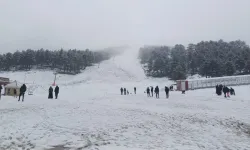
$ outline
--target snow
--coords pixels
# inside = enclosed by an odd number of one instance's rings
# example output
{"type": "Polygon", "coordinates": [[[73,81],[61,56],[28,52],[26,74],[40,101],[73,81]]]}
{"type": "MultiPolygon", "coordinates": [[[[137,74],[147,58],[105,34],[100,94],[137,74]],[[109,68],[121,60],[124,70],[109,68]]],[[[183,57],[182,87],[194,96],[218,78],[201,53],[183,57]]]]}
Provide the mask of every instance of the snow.
{"type": "Polygon", "coordinates": [[[13,82],[12,82],[6,85],[5,88],[20,88],[22,86],[19,82],[15,81],[13,82]]]}
{"type": "MultiPolygon", "coordinates": [[[[98,66],[93,66],[88,68],[82,73],[76,76],[66,75],[59,75],[57,83],[60,87],[59,99],[47,100],[47,94],[48,88],[53,82],[54,77],[52,72],[48,71],[31,71],[26,74],[26,83],[34,88],[34,96],[26,95],[24,102],[19,102],[12,97],[3,97],[0,101],[0,149],[27,149],[46,150],[76,149],[125,150],[129,149],[134,150],[155,149],[159,150],[164,149],[203,149],[207,150],[216,149],[250,149],[250,99],[248,98],[249,86],[238,86],[234,87],[237,95],[230,98],[215,95],[215,89],[206,89],[191,91],[187,91],[185,95],[175,91],[170,93],[170,99],[165,99],[164,91],[164,86],[174,83],[164,78],[158,79],[146,78],[141,67],[136,58],[137,57],[135,48],[123,54],[102,63],[98,66]],[[161,88],[160,99],[148,98],[144,92],[147,86],[155,86],[157,85],[161,88]],[[135,85],[137,88],[137,95],[132,94],[124,96],[120,95],[119,87],[126,87],[131,93],[135,85]]],[[[23,83],[25,74],[24,72],[16,72],[14,73],[0,73],[0,76],[6,76],[23,83]]]]}

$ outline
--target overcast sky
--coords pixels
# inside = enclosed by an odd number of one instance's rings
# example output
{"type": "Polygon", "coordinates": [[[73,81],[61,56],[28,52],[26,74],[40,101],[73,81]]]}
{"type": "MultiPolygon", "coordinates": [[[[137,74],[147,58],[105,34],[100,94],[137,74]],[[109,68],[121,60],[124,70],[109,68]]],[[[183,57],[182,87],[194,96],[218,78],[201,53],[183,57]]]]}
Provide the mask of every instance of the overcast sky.
{"type": "Polygon", "coordinates": [[[0,52],[20,50],[30,48],[34,49],[43,48],[53,49],[66,48],[64,49],[73,48],[81,49],[90,48],[99,48],[126,44],[133,45],[165,44],[170,46],[179,43],[183,44],[194,43],[204,40],[216,40],[223,39],[227,41],[240,39],[245,41],[250,45],[250,0],[0,0],[0,52]]]}

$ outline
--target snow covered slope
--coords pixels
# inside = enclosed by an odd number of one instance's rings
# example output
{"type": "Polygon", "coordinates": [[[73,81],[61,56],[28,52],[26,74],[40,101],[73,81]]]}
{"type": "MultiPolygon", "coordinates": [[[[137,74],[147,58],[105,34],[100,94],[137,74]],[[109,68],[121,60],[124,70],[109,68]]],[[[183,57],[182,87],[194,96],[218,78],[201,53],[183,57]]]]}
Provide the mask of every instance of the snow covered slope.
{"type": "MultiPolygon", "coordinates": [[[[12,97],[3,97],[0,101],[0,150],[16,149],[55,150],[72,149],[76,150],[85,149],[115,150],[119,149],[123,150],[130,149],[135,150],[154,149],[158,150],[173,149],[190,149],[194,150],[202,149],[206,150],[217,149],[225,150],[230,149],[250,149],[250,100],[248,94],[250,87],[246,86],[234,87],[237,95],[227,99],[221,96],[216,96],[214,89],[209,89],[189,91],[184,95],[179,92],[170,92],[170,99],[166,99],[163,91],[164,85],[170,85],[172,82],[165,79],[149,79],[145,77],[139,63],[136,58],[137,51],[132,49],[127,51],[122,55],[101,63],[99,67],[95,66],[87,68],[83,73],[75,76],[63,75],[59,75],[57,82],[61,88],[58,100],[47,100],[47,93],[48,87],[53,83],[53,76],[52,72],[31,71],[26,76],[26,82],[30,84],[34,82],[37,88],[33,96],[26,96],[25,102],[19,102],[12,97]],[[157,84],[161,88],[160,99],[151,98],[146,97],[144,91],[147,86],[156,86],[157,84]],[[119,87],[126,87],[131,93],[135,85],[137,88],[137,94],[132,94],[124,96],[120,95],[119,87]]],[[[25,73],[20,72],[18,73],[1,73],[0,76],[6,76],[20,81],[24,81],[25,73]]]]}
{"type": "MultiPolygon", "coordinates": [[[[138,54],[138,48],[132,48],[127,50],[121,55],[113,58],[109,60],[103,62],[99,65],[96,65],[89,67],[80,74],[74,76],[72,75],[58,75],[56,82],[60,87],[68,88],[68,90],[72,90],[75,94],[79,89],[84,90],[95,90],[97,86],[99,89],[98,91],[112,92],[117,93],[121,87],[125,87],[132,90],[135,86],[141,89],[145,90],[147,86],[153,86],[160,85],[163,87],[167,85],[174,83],[166,79],[147,79],[141,66],[137,58],[138,54]],[[114,91],[109,90],[110,86],[113,88],[115,87],[118,88],[114,91]]],[[[0,73],[0,76],[4,77],[8,77],[12,80],[16,80],[23,83],[24,82],[30,86],[35,87],[34,94],[43,94],[47,92],[47,90],[52,84],[54,80],[54,75],[52,71],[43,71],[35,70],[37,71],[21,72],[8,72],[0,73]]]]}

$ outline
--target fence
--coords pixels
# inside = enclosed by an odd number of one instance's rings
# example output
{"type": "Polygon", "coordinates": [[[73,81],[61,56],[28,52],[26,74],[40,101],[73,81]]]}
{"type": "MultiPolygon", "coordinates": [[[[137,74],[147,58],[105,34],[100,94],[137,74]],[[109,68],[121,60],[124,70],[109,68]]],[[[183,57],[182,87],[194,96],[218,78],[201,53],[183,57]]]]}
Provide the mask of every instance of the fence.
{"type": "Polygon", "coordinates": [[[200,89],[205,88],[209,88],[214,87],[218,84],[226,85],[227,86],[244,85],[250,84],[250,75],[244,75],[240,76],[232,76],[224,77],[210,78],[202,79],[192,80],[188,80],[188,90],[200,89]]]}

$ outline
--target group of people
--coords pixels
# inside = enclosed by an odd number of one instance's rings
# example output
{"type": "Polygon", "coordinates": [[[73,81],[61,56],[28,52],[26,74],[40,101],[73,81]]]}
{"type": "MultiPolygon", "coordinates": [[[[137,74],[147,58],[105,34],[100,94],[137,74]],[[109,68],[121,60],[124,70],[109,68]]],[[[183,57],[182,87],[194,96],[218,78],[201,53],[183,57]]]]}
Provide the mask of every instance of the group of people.
{"type": "MultiPolygon", "coordinates": [[[[20,92],[18,101],[20,101],[20,100],[22,96],[22,101],[24,101],[24,96],[27,89],[26,85],[24,84],[23,84],[20,89],[20,92]]],[[[48,97],[49,99],[53,99],[53,89],[51,86],[49,89],[49,96],[48,97]]],[[[59,92],[59,88],[60,87],[56,86],[54,91],[55,93],[55,97],[57,100],[59,92]]],[[[1,85],[0,86],[0,100],[1,98],[2,89],[3,89],[1,85]]],[[[16,97],[17,93],[17,91],[18,90],[14,89],[14,97],[16,97]]]]}
{"type": "MultiPolygon", "coordinates": [[[[50,86],[49,91],[48,99],[53,99],[53,88],[51,87],[50,86]]],[[[55,99],[59,98],[58,97],[59,91],[59,86],[56,86],[54,91],[55,93],[55,99]]]]}
{"type": "MultiPolygon", "coordinates": [[[[159,99],[159,93],[160,91],[158,86],[155,87],[155,89],[152,85],[151,87],[147,87],[146,92],[148,97],[153,97],[154,96],[154,92],[155,94],[157,99],[159,99]]],[[[165,90],[166,98],[169,98],[169,91],[174,88],[173,87],[172,85],[170,88],[166,86],[165,85],[165,90]]]]}
{"type": "Polygon", "coordinates": [[[155,92],[156,98],[159,98],[159,87],[157,86],[154,88],[152,85],[151,87],[147,87],[146,92],[148,97],[153,97],[154,95],[155,92]]]}
{"type": "Polygon", "coordinates": [[[230,90],[227,86],[224,85],[224,87],[221,83],[220,85],[216,85],[216,94],[220,96],[220,94],[221,96],[223,91],[225,99],[226,98],[231,96],[229,95],[235,95],[235,91],[231,86],[230,90]]]}
{"type": "MultiPolygon", "coordinates": [[[[129,89],[123,88],[121,87],[120,89],[121,95],[127,95],[132,94],[127,90],[129,89]]],[[[134,87],[134,94],[136,94],[136,87],[134,87]]]]}
{"type": "MultiPolygon", "coordinates": [[[[148,87],[147,87],[145,92],[143,93],[147,93],[147,96],[150,97],[154,97],[154,92],[156,97],[158,100],[159,98],[159,94],[160,90],[158,86],[155,87],[155,88],[152,86],[148,87]]],[[[131,94],[128,90],[128,89],[121,87],[120,89],[121,95],[127,95],[131,94]]],[[[169,98],[169,91],[173,90],[173,86],[167,87],[166,85],[165,88],[166,98],[169,98]]],[[[136,90],[137,90],[135,86],[134,88],[134,94],[136,94],[136,90]]]]}

